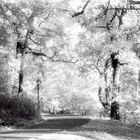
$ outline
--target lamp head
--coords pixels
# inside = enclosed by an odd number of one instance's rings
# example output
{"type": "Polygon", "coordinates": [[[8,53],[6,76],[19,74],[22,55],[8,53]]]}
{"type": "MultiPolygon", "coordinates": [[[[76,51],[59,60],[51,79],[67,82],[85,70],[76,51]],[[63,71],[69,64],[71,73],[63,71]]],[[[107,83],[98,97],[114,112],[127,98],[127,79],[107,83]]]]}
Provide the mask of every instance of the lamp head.
{"type": "Polygon", "coordinates": [[[39,79],[38,78],[36,82],[38,86],[41,85],[41,80],[39,79]]]}

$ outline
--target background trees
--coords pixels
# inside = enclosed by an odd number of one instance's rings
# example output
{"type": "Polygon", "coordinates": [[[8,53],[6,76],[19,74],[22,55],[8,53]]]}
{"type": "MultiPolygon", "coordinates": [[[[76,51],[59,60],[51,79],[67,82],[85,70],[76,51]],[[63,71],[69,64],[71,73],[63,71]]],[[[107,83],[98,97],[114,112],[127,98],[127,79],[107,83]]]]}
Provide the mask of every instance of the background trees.
{"type": "Polygon", "coordinates": [[[96,1],[80,1],[75,2],[71,0],[65,1],[51,2],[46,0],[38,2],[39,1],[0,2],[0,9],[1,14],[0,19],[0,28],[1,34],[0,41],[2,48],[7,50],[8,54],[4,57],[1,58],[1,85],[3,93],[8,93],[12,96],[16,96],[21,99],[26,96],[32,98],[33,101],[37,102],[37,95],[36,80],[39,78],[42,82],[40,89],[40,100],[43,108],[51,112],[58,112],[66,109],[83,114],[97,114],[95,107],[98,107],[101,112],[101,105],[115,120],[117,115],[126,116],[132,115],[139,111],[139,88],[137,79],[139,68],[139,5],[134,2],[125,1],[123,2],[119,1],[115,3],[111,0],[102,2],[96,1]],[[113,110],[113,103],[117,103],[118,106],[113,110]]]}

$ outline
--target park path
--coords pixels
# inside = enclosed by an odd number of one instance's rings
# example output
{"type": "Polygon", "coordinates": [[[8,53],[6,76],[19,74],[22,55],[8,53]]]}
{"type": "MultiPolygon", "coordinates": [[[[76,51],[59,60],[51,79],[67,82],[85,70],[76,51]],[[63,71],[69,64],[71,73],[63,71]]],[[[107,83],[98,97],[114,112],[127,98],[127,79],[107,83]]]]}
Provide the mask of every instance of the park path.
{"type": "Polygon", "coordinates": [[[133,140],[135,139],[140,140],[140,127],[124,125],[124,124],[113,121],[108,120],[92,119],[88,117],[72,116],[62,116],[58,117],[47,117],[47,119],[43,121],[38,124],[28,127],[24,129],[20,129],[11,131],[1,132],[0,135],[0,140],[92,140],[90,139],[97,140],[133,140]]]}

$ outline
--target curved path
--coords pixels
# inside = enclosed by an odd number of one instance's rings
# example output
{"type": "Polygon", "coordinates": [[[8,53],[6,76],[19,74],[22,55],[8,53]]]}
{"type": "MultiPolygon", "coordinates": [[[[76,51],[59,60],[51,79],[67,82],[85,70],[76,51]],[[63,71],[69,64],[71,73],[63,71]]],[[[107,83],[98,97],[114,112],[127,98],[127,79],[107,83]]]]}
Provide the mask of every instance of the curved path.
{"type": "Polygon", "coordinates": [[[76,116],[72,117],[73,116],[68,116],[66,117],[47,117],[47,119],[41,122],[40,123],[24,129],[20,129],[11,131],[1,132],[0,135],[0,140],[50,140],[92,140],[90,139],[97,140],[133,140],[135,139],[140,140],[140,127],[137,127],[125,125],[117,122],[108,120],[90,119],[86,117],[80,117],[76,116]]]}

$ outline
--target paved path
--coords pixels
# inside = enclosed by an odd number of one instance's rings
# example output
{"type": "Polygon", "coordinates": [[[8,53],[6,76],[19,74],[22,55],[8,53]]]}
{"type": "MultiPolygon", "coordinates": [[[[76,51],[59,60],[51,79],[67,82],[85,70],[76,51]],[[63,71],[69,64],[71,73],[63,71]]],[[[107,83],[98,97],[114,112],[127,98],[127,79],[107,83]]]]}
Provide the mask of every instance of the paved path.
{"type": "Polygon", "coordinates": [[[104,139],[111,140],[133,140],[135,139],[140,140],[140,127],[131,126],[125,125],[124,124],[113,121],[108,120],[90,119],[88,117],[84,117],[74,116],[75,117],[70,116],[64,117],[47,117],[47,119],[40,123],[24,129],[20,129],[11,131],[1,132],[0,135],[0,140],[92,140],[90,139],[97,140],[106,140],[104,139]]]}
{"type": "Polygon", "coordinates": [[[0,133],[0,140],[47,140],[45,139],[50,140],[92,140],[89,138],[85,138],[87,137],[80,136],[73,134],[66,133],[66,130],[69,130],[80,126],[85,124],[89,122],[90,119],[86,118],[88,117],[72,116],[61,116],[57,117],[45,117],[43,122],[40,123],[24,129],[13,130],[5,131],[0,133]]]}
{"type": "Polygon", "coordinates": [[[51,134],[41,134],[35,135],[35,134],[33,135],[29,134],[25,136],[25,134],[19,134],[13,135],[13,134],[5,136],[6,135],[0,136],[0,140],[93,140],[95,139],[87,138],[85,137],[72,134],[65,134],[53,133],[51,134]]]}

